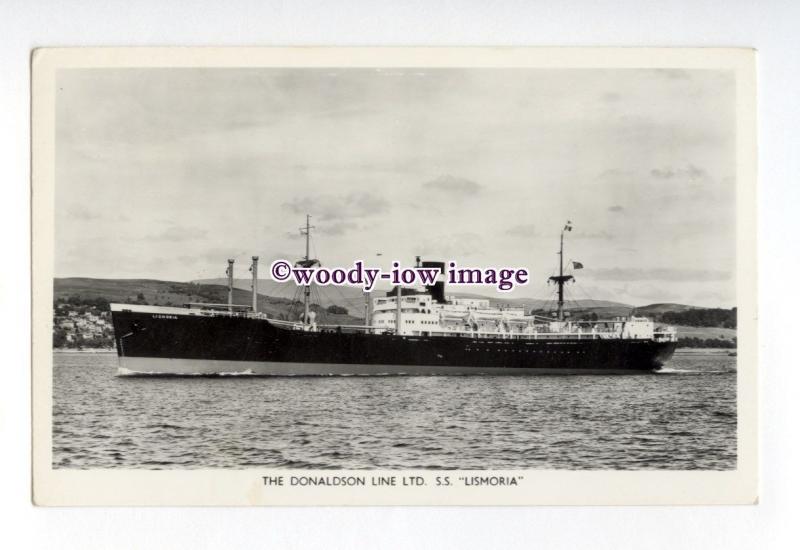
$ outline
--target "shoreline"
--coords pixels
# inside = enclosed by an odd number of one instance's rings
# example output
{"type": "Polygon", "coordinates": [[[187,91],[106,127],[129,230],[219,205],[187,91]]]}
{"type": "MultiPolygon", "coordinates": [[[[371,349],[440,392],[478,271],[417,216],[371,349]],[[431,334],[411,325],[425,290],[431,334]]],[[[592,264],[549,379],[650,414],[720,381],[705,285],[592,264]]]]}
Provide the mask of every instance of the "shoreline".
{"type": "Polygon", "coordinates": [[[675,354],[709,354],[736,353],[738,348],[707,348],[679,347],[675,349],[675,354]]]}
{"type": "Polygon", "coordinates": [[[118,351],[114,348],[88,348],[82,349],[60,348],[53,348],[53,353],[86,353],[90,354],[109,353],[115,353],[118,351]]]}
{"type": "MultiPolygon", "coordinates": [[[[680,348],[681,347],[675,349],[675,354],[715,354],[736,352],[736,348],[696,348],[688,347],[680,348]]],[[[57,348],[53,348],[53,353],[78,354],[116,354],[116,348],[89,348],[83,349],[57,348]]]]}

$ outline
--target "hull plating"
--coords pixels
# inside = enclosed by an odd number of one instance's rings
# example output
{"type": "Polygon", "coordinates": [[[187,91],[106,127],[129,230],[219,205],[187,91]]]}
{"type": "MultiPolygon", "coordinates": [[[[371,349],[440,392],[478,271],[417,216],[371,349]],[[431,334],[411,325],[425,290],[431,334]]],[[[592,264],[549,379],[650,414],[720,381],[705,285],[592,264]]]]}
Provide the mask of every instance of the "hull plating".
{"type": "Polygon", "coordinates": [[[672,355],[676,343],[639,340],[527,340],[456,337],[402,336],[330,332],[308,332],[279,328],[268,321],[243,317],[209,316],[188,313],[180,315],[125,311],[113,311],[113,319],[121,374],[211,375],[242,374],[285,376],[334,375],[474,375],[575,374],[614,374],[655,371],[672,355]]]}

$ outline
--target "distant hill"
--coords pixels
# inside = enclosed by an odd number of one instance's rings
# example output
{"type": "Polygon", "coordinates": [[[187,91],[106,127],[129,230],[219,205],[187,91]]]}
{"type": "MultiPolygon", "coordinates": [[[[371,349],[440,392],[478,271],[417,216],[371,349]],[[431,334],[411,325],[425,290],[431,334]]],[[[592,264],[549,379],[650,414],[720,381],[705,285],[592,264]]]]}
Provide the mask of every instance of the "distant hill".
{"type": "Polygon", "coordinates": [[[694,327],[717,327],[735,329],[737,326],[737,308],[728,309],[714,308],[697,308],[684,311],[680,311],[666,312],[659,316],[659,321],[673,325],[686,325],[694,327]]]}
{"type": "MultiPolygon", "coordinates": [[[[84,278],[55,278],[54,283],[54,298],[67,297],[74,295],[78,295],[84,298],[104,298],[111,302],[123,302],[129,299],[135,300],[138,293],[144,293],[146,297],[153,299],[159,293],[170,289],[172,285],[183,285],[184,283],[146,279],[106,279],[84,278]]],[[[181,294],[175,294],[174,299],[180,304],[184,303],[186,297],[181,294]]]]}
{"type": "Polygon", "coordinates": [[[633,314],[644,316],[662,315],[662,314],[667,313],[682,312],[694,309],[699,309],[699,307],[680,304],[668,303],[659,303],[635,308],[633,314]]]}
{"type": "MultiPolygon", "coordinates": [[[[144,303],[153,305],[181,307],[188,303],[227,303],[227,287],[222,285],[189,283],[140,279],[57,278],[54,281],[54,297],[56,301],[76,297],[83,301],[101,299],[109,302],[132,303],[144,303]]],[[[302,308],[302,303],[288,298],[274,297],[258,293],[258,310],[274,318],[294,320],[302,308]]],[[[348,315],[328,313],[325,309],[331,304],[316,304],[312,298],[312,308],[317,314],[317,322],[321,324],[363,324],[363,309],[351,312],[356,315],[348,315]]],[[[234,288],[234,304],[251,304],[251,292],[234,288]]],[[[340,306],[348,307],[340,302],[340,306]]]]}

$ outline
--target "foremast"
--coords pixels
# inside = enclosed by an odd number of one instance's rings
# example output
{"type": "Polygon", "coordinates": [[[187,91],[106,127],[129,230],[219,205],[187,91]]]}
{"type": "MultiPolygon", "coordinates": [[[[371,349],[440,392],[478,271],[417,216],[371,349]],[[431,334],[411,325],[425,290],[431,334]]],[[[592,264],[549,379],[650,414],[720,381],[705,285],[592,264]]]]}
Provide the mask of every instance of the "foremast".
{"type": "MultiPolygon", "coordinates": [[[[313,228],[310,224],[310,215],[307,214],[305,227],[300,229],[301,234],[305,236],[305,254],[303,263],[304,267],[309,267],[313,264],[310,259],[310,232],[313,228]]],[[[310,294],[311,290],[310,285],[305,285],[304,290],[304,304],[303,325],[309,325],[310,294]]]]}
{"type": "Polygon", "coordinates": [[[559,322],[563,322],[564,318],[564,287],[565,283],[573,279],[573,275],[564,275],[563,248],[564,250],[564,234],[568,231],[572,231],[571,221],[568,220],[561,232],[560,237],[559,264],[559,276],[550,276],[549,280],[555,282],[558,286],[557,318],[559,322]]]}

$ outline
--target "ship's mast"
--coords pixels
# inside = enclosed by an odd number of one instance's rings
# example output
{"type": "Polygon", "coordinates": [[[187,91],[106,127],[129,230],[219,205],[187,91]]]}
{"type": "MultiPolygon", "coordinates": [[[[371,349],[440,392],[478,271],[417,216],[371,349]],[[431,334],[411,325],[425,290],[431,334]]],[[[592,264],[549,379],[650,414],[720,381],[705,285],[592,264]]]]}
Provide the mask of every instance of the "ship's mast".
{"type": "Polygon", "coordinates": [[[233,313],[233,277],[234,259],[228,259],[228,267],[226,271],[228,282],[228,308],[229,312],[233,313]]]}
{"type": "Polygon", "coordinates": [[[259,256],[252,256],[252,264],[250,270],[252,273],[252,281],[251,285],[252,289],[252,309],[253,313],[257,313],[258,280],[258,264],[259,256]]]}
{"type": "MultiPolygon", "coordinates": [[[[310,230],[314,228],[310,224],[310,215],[307,214],[305,227],[300,229],[301,233],[305,235],[306,239],[305,246],[305,261],[308,262],[310,258],[310,230]]],[[[303,323],[307,325],[309,322],[309,316],[310,285],[306,285],[304,288],[304,312],[303,323]]]]}
{"type": "Polygon", "coordinates": [[[569,220],[562,230],[560,236],[559,265],[559,276],[551,276],[549,279],[556,282],[558,286],[557,318],[560,322],[564,320],[564,284],[574,278],[570,275],[564,275],[563,269],[564,265],[563,261],[564,233],[572,230],[571,222],[569,220]]]}
{"type": "Polygon", "coordinates": [[[563,278],[563,252],[564,234],[564,230],[562,229],[560,237],[559,266],[558,296],[558,317],[559,321],[563,321],[563,307],[564,303],[563,294],[564,283],[563,278]]]}

